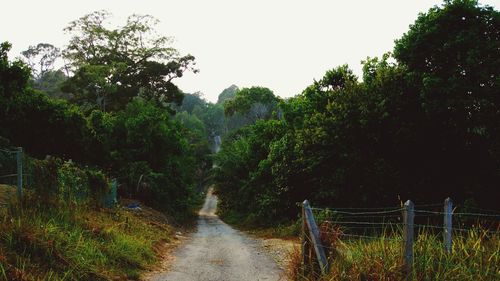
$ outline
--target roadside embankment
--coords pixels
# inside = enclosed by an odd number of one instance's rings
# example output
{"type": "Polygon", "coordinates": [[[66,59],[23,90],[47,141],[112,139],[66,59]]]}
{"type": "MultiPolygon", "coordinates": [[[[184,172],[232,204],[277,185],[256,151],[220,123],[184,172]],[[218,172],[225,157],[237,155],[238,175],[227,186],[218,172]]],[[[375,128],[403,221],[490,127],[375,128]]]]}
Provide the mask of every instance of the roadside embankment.
{"type": "Polygon", "coordinates": [[[0,209],[0,280],[137,280],[142,272],[159,265],[166,248],[174,244],[176,230],[171,225],[168,218],[161,213],[140,204],[133,208],[128,208],[129,202],[123,203],[112,209],[107,209],[78,205],[64,205],[52,203],[41,204],[35,200],[26,199],[22,207],[13,205],[0,209]]]}

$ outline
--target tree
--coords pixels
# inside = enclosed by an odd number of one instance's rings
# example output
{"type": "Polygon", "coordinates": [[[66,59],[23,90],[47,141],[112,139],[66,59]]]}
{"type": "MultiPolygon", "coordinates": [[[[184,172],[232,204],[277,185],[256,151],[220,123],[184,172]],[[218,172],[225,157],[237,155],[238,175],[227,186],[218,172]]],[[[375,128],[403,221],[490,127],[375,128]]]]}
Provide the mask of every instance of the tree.
{"type": "Polygon", "coordinates": [[[279,100],[270,89],[262,87],[252,87],[250,88],[244,88],[238,91],[233,99],[226,100],[224,104],[224,112],[226,116],[231,116],[238,112],[246,117],[251,125],[260,119],[267,119],[271,118],[273,112],[276,108],[279,100]]]}
{"type": "Polygon", "coordinates": [[[168,37],[156,35],[154,28],[158,21],[150,16],[131,15],[124,26],[117,28],[108,28],[105,24],[111,14],[105,11],[96,11],[70,23],[65,31],[72,36],[68,46],[62,53],[69,62],[68,68],[75,74],[65,84],[63,88],[65,92],[74,94],[78,103],[85,104],[105,110],[115,111],[123,108],[133,97],[138,96],[151,100],[162,106],[166,106],[170,103],[180,103],[183,97],[182,93],[173,82],[174,79],[182,77],[185,71],[198,72],[194,67],[194,57],[190,55],[180,56],[178,52],[170,46],[172,40],[168,37]]]}
{"type": "Polygon", "coordinates": [[[68,78],[62,70],[52,70],[46,72],[38,78],[33,81],[33,88],[34,88],[47,94],[50,98],[57,99],[64,99],[68,100],[72,98],[71,96],[66,94],[62,92],[61,88],[64,83],[68,78]]]}
{"type": "Polygon", "coordinates": [[[235,97],[236,93],[239,89],[238,86],[237,86],[233,84],[229,87],[223,90],[218,96],[217,104],[224,104],[225,101],[232,99],[235,97]]]}
{"type": "Polygon", "coordinates": [[[201,92],[196,92],[198,93],[190,94],[185,94],[183,99],[182,101],[182,105],[177,109],[180,111],[185,111],[189,113],[190,114],[192,114],[195,107],[205,107],[207,103],[207,101],[203,98],[201,92]]]}
{"type": "Polygon", "coordinates": [[[61,54],[60,49],[50,44],[46,43],[40,43],[35,46],[29,46],[29,48],[21,53],[24,57],[26,62],[31,68],[35,79],[39,79],[46,73],[53,70],[55,61],[59,58],[61,54]]]}
{"type": "Polygon", "coordinates": [[[500,12],[496,11],[491,7],[482,7],[475,1],[467,0],[448,1],[444,6],[431,8],[428,13],[420,15],[410,29],[401,39],[397,40],[394,52],[396,59],[407,67],[417,81],[424,108],[429,115],[444,120],[442,126],[460,128],[469,140],[476,135],[483,135],[491,133],[488,129],[492,121],[498,118],[498,107],[500,100],[498,93],[500,89],[500,56],[499,52],[500,44],[500,12]]]}
{"type": "Polygon", "coordinates": [[[434,183],[449,190],[459,188],[463,197],[467,193],[472,194],[484,204],[491,200],[488,195],[498,190],[494,183],[498,181],[498,171],[494,170],[500,165],[500,82],[500,13],[491,7],[479,5],[477,1],[467,0],[446,1],[443,6],[430,9],[427,13],[421,14],[405,35],[395,43],[394,54],[397,60],[406,67],[426,117],[425,133],[432,138],[432,142],[426,142],[421,151],[429,151],[433,158],[427,164],[434,183]]]}
{"type": "Polygon", "coordinates": [[[194,111],[193,109],[193,114],[203,122],[208,132],[209,137],[212,138],[218,135],[220,136],[224,134],[226,130],[225,124],[224,111],[223,107],[220,105],[208,103],[204,106],[195,106],[194,111]]]}
{"type": "Polygon", "coordinates": [[[44,157],[49,154],[65,158],[71,158],[76,160],[87,161],[90,154],[86,153],[87,144],[91,142],[92,137],[88,132],[85,119],[76,107],[70,105],[63,101],[56,101],[48,99],[46,95],[29,87],[30,69],[21,61],[10,62],[7,55],[11,46],[8,42],[0,45],[0,109],[0,136],[9,139],[13,145],[24,147],[29,154],[39,157],[44,157]]]}
{"type": "MultiPolygon", "coordinates": [[[[26,65],[20,61],[16,61],[11,63],[8,58],[8,53],[12,46],[9,42],[4,42],[0,44],[0,97],[5,98],[10,98],[17,94],[21,93],[26,88],[30,75],[30,71],[26,65]]],[[[4,109],[7,107],[3,107],[4,109]]]]}

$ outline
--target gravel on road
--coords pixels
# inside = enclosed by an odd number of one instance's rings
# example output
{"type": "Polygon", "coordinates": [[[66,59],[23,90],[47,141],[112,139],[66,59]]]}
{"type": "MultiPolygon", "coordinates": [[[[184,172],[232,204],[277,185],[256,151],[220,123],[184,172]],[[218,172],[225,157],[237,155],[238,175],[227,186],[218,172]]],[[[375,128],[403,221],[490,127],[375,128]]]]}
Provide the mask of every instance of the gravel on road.
{"type": "Polygon", "coordinates": [[[150,280],[157,281],[255,281],[267,280],[272,281],[283,280],[281,277],[282,271],[265,250],[260,242],[231,227],[218,218],[216,214],[217,198],[209,189],[203,208],[199,211],[198,227],[196,233],[182,246],[174,254],[174,259],[169,271],[157,274],[151,277],[150,280]]]}

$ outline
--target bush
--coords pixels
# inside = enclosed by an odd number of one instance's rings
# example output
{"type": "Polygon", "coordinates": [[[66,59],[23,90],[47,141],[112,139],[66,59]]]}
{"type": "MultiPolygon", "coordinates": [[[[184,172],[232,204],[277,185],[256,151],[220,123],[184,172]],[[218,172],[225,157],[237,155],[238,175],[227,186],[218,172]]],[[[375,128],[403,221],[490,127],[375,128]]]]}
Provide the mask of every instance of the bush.
{"type": "Polygon", "coordinates": [[[49,202],[54,200],[68,204],[76,204],[82,202],[94,201],[99,205],[103,204],[103,198],[110,190],[110,180],[102,171],[88,167],[82,168],[71,162],[67,161],[65,162],[60,159],[50,157],[45,160],[30,159],[29,163],[33,172],[32,186],[37,197],[43,202],[49,202]]]}

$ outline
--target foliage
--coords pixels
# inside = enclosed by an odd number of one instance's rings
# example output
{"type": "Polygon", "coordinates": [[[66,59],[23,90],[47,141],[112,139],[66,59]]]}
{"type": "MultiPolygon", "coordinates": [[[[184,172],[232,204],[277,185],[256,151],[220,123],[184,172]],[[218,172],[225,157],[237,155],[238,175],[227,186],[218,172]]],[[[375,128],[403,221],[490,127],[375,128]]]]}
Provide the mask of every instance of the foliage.
{"type": "Polygon", "coordinates": [[[213,137],[217,135],[222,135],[226,133],[226,127],[225,123],[226,119],[224,117],[224,110],[222,106],[217,104],[207,103],[204,107],[196,106],[193,111],[193,115],[194,115],[200,120],[204,123],[208,131],[209,136],[213,137]]]}
{"type": "Polygon", "coordinates": [[[102,159],[102,165],[111,170],[122,184],[119,191],[121,195],[138,198],[162,210],[181,214],[190,211],[193,206],[191,200],[194,200],[193,188],[197,166],[205,156],[203,148],[204,143],[191,146],[188,141],[187,131],[178,123],[171,120],[169,113],[152,102],[137,98],[129,103],[124,110],[116,113],[106,113],[97,110],[91,113],[89,120],[89,126],[103,147],[103,154],[108,157],[102,159]],[[194,149],[198,149],[196,155],[194,149]]]}
{"type": "Polygon", "coordinates": [[[280,190],[274,188],[273,181],[269,164],[264,161],[269,151],[268,143],[280,137],[283,133],[283,122],[276,120],[268,120],[270,121],[259,120],[256,124],[241,129],[226,137],[221,150],[215,157],[217,165],[214,171],[214,179],[217,184],[217,193],[221,200],[219,207],[219,211],[222,216],[231,212],[246,214],[254,214],[259,218],[264,218],[268,221],[281,217],[283,212],[282,205],[277,198],[283,199],[282,195],[280,190]],[[238,201],[233,199],[238,197],[238,201]]]}
{"type": "MultiPolygon", "coordinates": [[[[11,63],[8,58],[8,53],[11,48],[11,44],[7,42],[2,42],[0,46],[0,96],[3,98],[9,98],[18,93],[23,91],[27,84],[30,74],[28,67],[19,61],[15,61],[11,63]]],[[[6,104],[2,103],[2,108],[6,108],[6,104]]]]}
{"type": "Polygon", "coordinates": [[[432,8],[427,14],[421,14],[407,33],[397,42],[394,50],[395,58],[406,67],[427,122],[421,132],[433,137],[423,142],[420,151],[433,160],[425,162],[425,172],[431,175],[431,184],[447,190],[458,189],[467,192],[467,196],[474,194],[478,201],[493,204],[488,195],[497,190],[496,183],[500,174],[494,169],[500,165],[500,122],[499,96],[500,88],[500,71],[498,67],[500,60],[498,53],[500,45],[500,13],[492,8],[479,5],[477,1],[454,0],[441,7],[432,8]]]}
{"type": "Polygon", "coordinates": [[[224,111],[225,115],[230,116],[234,115],[237,111],[248,119],[249,124],[255,123],[259,119],[268,119],[272,117],[272,114],[276,107],[279,100],[269,88],[259,87],[252,87],[250,88],[244,88],[237,91],[233,99],[227,99],[224,103],[224,111]]]}
{"type": "Polygon", "coordinates": [[[87,161],[86,153],[87,143],[91,143],[91,138],[85,125],[85,118],[77,108],[62,101],[49,100],[46,95],[29,88],[28,81],[30,73],[28,68],[18,60],[12,63],[8,61],[7,52],[10,47],[9,43],[4,43],[2,49],[0,72],[0,105],[3,109],[0,113],[0,135],[8,139],[17,146],[23,146],[29,154],[39,157],[50,155],[72,158],[81,161],[87,161]]]}
{"type": "Polygon", "coordinates": [[[41,202],[47,204],[58,203],[56,204],[74,205],[80,203],[93,202],[97,206],[102,206],[104,195],[110,191],[110,179],[101,171],[93,168],[85,167],[80,167],[73,163],[51,157],[44,160],[40,160],[27,158],[28,162],[24,165],[28,166],[26,170],[32,172],[32,178],[31,178],[33,194],[41,202]]]}
{"type": "Polygon", "coordinates": [[[35,77],[35,79],[38,79],[45,75],[47,72],[51,72],[53,70],[55,61],[60,57],[60,49],[50,44],[46,43],[40,43],[35,46],[29,46],[29,48],[21,53],[32,71],[32,73],[35,77]]]}
{"type": "Polygon", "coordinates": [[[201,96],[201,93],[197,92],[199,93],[189,94],[184,94],[184,98],[183,98],[181,106],[180,106],[176,109],[181,112],[185,111],[190,114],[193,114],[194,109],[197,108],[202,108],[206,106],[207,105],[207,101],[201,96]]]}
{"type": "Polygon", "coordinates": [[[48,71],[46,72],[38,78],[33,81],[33,88],[37,90],[45,93],[49,97],[53,99],[63,99],[67,100],[71,99],[71,95],[66,94],[62,92],[61,88],[65,81],[66,81],[67,77],[60,69],[56,71],[48,71]]]}
{"type": "MultiPolygon", "coordinates": [[[[363,81],[359,80],[346,65],[327,71],[323,78],[309,86],[299,95],[279,103],[279,130],[270,137],[263,136],[261,126],[249,126],[226,138],[217,159],[216,182],[224,208],[233,210],[246,218],[271,224],[278,219],[294,220],[299,212],[294,203],[308,199],[317,206],[360,207],[395,205],[408,198],[420,202],[438,202],[449,196],[459,205],[468,201],[486,208],[498,209],[498,205],[491,196],[497,189],[495,183],[499,181],[500,151],[500,122],[498,94],[499,60],[498,51],[500,24],[499,13],[492,8],[480,6],[476,1],[458,0],[448,2],[421,15],[402,38],[396,41],[394,56],[386,54],[381,58],[367,58],[363,66],[363,81]],[[275,208],[279,208],[280,214],[275,213],[275,208]]],[[[245,113],[255,101],[249,93],[241,96],[242,89],[235,99],[226,102],[226,112],[230,113],[237,109],[245,113]],[[240,93],[240,103],[236,101],[240,93]]]]}
{"type": "Polygon", "coordinates": [[[194,120],[185,126],[173,121],[169,111],[154,102],[139,98],[130,101],[123,110],[109,113],[94,109],[86,117],[80,108],[65,101],[49,99],[45,94],[31,89],[28,82],[29,74],[28,68],[20,62],[9,63],[6,53],[10,45],[4,44],[1,63],[2,77],[10,77],[10,80],[2,80],[0,102],[4,109],[0,114],[0,135],[16,146],[22,146],[28,154],[40,158],[50,155],[66,160],[71,159],[80,164],[88,164],[95,168],[80,169],[64,162],[51,163],[52,160],[36,161],[34,169],[36,190],[46,199],[59,199],[71,202],[81,197],[85,198],[90,197],[99,204],[103,194],[109,186],[108,176],[116,177],[121,184],[119,190],[121,195],[134,196],[163,210],[178,214],[181,217],[190,217],[192,209],[197,203],[198,198],[194,193],[195,180],[200,180],[199,167],[209,168],[208,150],[203,128],[190,126],[195,124],[203,126],[194,120]]]}
{"type": "Polygon", "coordinates": [[[217,104],[221,104],[222,105],[227,101],[232,99],[235,98],[236,94],[239,90],[238,86],[234,85],[232,85],[222,91],[218,96],[217,104]]]}
{"type": "Polygon", "coordinates": [[[59,192],[58,171],[60,163],[55,159],[42,160],[38,160],[34,159],[30,164],[33,166],[32,171],[34,180],[33,181],[33,187],[37,195],[45,201],[49,198],[57,196],[59,192]]]}
{"type": "Polygon", "coordinates": [[[66,30],[72,37],[68,46],[63,52],[64,57],[70,62],[69,67],[75,74],[65,82],[63,90],[68,93],[72,93],[76,102],[87,107],[114,111],[123,109],[133,97],[140,96],[164,106],[170,102],[181,103],[183,95],[180,90],[173,84],[173,80],[183,76],[184,72],[189,70],[198,71],[193,68],[194,57],[190,55],[180,56],[174,48],[170,47],[171,38],[156,35],[154,28],[158,21],[150,16],[131,15],[124,26],[117,28],[108,28],[105,24],[111,14],[105,11],[96,11],[70,23],[66,30]]]}
{"type": "Polygon", "coordinates": [[[209,139],[207,129],[204,123],[194,115],[190,115],[185,111],[177,114],[174,119],[181,124],[184,129],[182,133],[185,137],[190,145],[195,157],[198,164],[199,170],[198,172],[204,173],[205,171],[210,169],[211,165],[211,161],[208,156],[210,154],[209,145],[209,139]]]}

